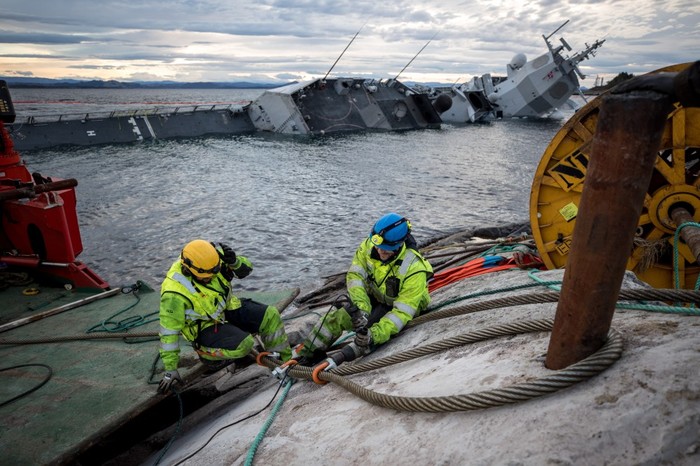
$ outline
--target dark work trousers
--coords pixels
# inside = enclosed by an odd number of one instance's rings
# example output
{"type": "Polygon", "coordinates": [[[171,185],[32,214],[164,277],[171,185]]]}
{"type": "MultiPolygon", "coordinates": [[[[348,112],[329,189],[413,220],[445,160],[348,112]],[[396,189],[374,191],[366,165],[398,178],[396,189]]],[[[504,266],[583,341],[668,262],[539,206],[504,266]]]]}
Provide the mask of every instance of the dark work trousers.
{"type": "Polygon", "coordinates": [[[242,307],[232,311],[225,311],[226,323],[212,326],[206,328],[201,331],[197,340],[197,344],[211,348],[236,349],[241,342],[250,334],[258,333],[262,324],[265,313],[268,306],[264,304],[245,298],[241,298],[242,307]]]}

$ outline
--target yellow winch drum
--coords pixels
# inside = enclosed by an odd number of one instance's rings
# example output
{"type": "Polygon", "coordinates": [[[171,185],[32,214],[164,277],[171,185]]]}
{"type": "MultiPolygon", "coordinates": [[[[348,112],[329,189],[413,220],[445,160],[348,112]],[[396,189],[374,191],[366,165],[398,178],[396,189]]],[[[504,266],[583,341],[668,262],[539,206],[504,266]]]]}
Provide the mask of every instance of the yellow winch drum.
{"type": "MultiPolygon", "coordinates": [[[[671,216],[671,209],[682,207],[692,216],[694,222],[700,223],[700,108],[683,108],[678,103],[668,116],[649,188],[644,203],[627,268],[635,272],[639,278],[657,288],[674,288],[674,274],[678,273],[680,288],[693,289],[700,273],[700,267],[689,247],[679,238],[675,241],[677,226],[671,216]]],[[[537,168],[531,189],[530,204],[530,219],[535,242],[545,264],[550,269],[565,267],[568,256],[579,204],[585,180],[592,142],[598,118],[600,98],[595,98],[581,109],[561,128],[547,148],[537,168]]],[[[653,72],[679,72],[691,65],[687,63],[667,67],[653,72]]]]}

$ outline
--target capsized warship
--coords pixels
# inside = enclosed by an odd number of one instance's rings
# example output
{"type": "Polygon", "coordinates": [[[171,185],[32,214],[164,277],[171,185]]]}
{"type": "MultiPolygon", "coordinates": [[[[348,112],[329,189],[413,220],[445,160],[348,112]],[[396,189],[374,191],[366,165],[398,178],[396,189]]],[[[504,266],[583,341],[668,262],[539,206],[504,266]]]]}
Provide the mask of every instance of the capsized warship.
{"type": "Polygon", "coordinates": [[[548,49],[546,53],[528,62],[525,54],[521,53],[516,54],[507,66],[507,76],[493,76],[489,73],[474,77],[470,81],[447,88],[415,87],[417,91],[427,93],[433,101],[447,94],[451,99],[451,107],[440,116],[445,123],[469,123],[489,121],[498,118],[548,118],[556,115],[557,110],[567,105],[575,109],[579,106],[569,99],[575,93],[580,93],[580,86],[578,78],[586,79],[578,66],[580,62],[596,54],[597,49],[601,47],[606,40],[596,40],[592,45],[586,44],[585,49],[569,57],[562,55],[563,50],[572,51],[571,47],[563,37],[559,38],[561,45],[553,46],[549,39],[569,22],[568,20],[547,36],[542,35],[548,49]]]}
{"type": "Polygon", "coordinates": [[[64,115],[43,117],[31,116],[7,126],[17,151],[44,149],[59,146],[89,146],[103,144],[131,143],[149,140],[251,134],[257,132],[268,132],[295,135],[324,135],[333,133],[374,130],[383,131],[438,129],[441,123],[440,113],[448,109],[451,103],[450,97],[431,98],[394,79],[381,80],[357,78],[323,78],[288,85],[266,91],[254,101],[239,105],[178,107],[162,109],[145,109],[98,114],[64,115]]]}
{"type": "Polygon", "coordinates": [[[257,130],[288,134],[308,134],[319,135],[346,131],[379,130],[389,131],[431,128],[439,128],[441,123],[440,113],[449,109],[452,99],[448,96],[431,99],[426,94],[416,92],[409,87],[394,79],[381,80],[356,78],[335,78],[331,79],[319,79],[297,83],[266,91],[248,107],[248,114],[257,130]]]}

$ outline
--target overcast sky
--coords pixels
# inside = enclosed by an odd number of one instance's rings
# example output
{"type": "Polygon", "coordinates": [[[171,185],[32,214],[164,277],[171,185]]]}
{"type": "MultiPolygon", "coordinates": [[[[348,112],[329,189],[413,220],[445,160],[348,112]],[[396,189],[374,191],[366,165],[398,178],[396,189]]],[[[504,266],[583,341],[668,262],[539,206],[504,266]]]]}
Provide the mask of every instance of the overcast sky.
{"type": "Polygon", "coordinates": [[[213,81],[259,81],[276,83],[324,76],[358,31],[356,38],[333,69],[332,76],[395,77],[423,47],[427,46],[400,76],[401,81],[459,83],[487,72],[505,76],[506,65],[516,53],[525,53],[529,60],[547,51],[542,35],[548,35],[567,20],[571,21],[550,40],[556,45],[563,36],[576,52],[597,39],[607,40],[594,56],[579,66],[588,78],[582,84],[592,86],[597,75],[610,79],[622,71],[639,75],[668,65],[700,60],[700,0],[443,0],[366,1],[362,0],[188,0],[184,1],[42,0],[0,0],[0,75],[57,78],[136,80],[213,81]]]}

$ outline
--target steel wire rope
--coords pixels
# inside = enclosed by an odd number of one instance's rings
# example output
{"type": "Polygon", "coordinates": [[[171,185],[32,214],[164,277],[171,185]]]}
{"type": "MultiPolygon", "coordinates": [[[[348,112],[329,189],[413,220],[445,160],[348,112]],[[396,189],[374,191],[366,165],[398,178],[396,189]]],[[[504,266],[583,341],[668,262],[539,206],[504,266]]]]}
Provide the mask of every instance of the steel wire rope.
{"type": "MultiPolygon", "coordinates": [[[[431,344],[377,360],[339,367],[319,374],[321,380],[334,382],[361,398],[376,405],[406,411],[439,412],[480,409],[528,399],[561,389],[586,379],[606,369],[620,357],[622,350],[622,338],[618,332],[612,329],[605,344],[595,353],[583,360],[555,373],[533,381],[504,388],[469,394],[443,397],[405,397],[386,395],[369,390],[343,377],[395,364],[456,346],[493,337],[525,332],[550,330],[553,320],[547,319],[495,326],[431,344]]],[[[545,292],[498,299],[466,306],[459,306],[425,315],[423,320],[415,319],[408,323],[414,326],[422,322],[511,305],[534,304],[559,301],[559,292],[545,292]]],[[[635,300],[642,299],[665,300],[682,299],[692,302],[700,302],[700,292],[685,290],[654,290],[621,290],[619,298],[623,300],[635,300]]],[[[287,371],[290,377],[310,379],[313,368],[294,366],[287,371]]],[[[262,361],[273,366],[279,363],[265,356],[262,361]]]]}
{"type": "MultiPolygon", "coordinates": [[[[410,328],[424,322],[470,313],[514,305],[539,304],[558,301],[560,294],[556,292],[542,292],[495,299],[481,302],[434,311],[417,317],[409,322],[405,327],[410,328]]],[[[694,290],[652,289],[620,290],[618,299],[623,301],[644,300],[669,301],[700,302],[700,291],[694,290]]],[[[693,315],[697,315],[695,311],[689,309],[682,312],[693,315]]]]}
{"type": "Polygon", "coordinates": [[[531,288],[539,286],[547,286],[561,283],[561,281],[541,281],[536,283],[529,283],[500,288],[472,293],[467,295],[447,300],[437,305],[431,306],[426,310],[425,314],[435,311],[451,304],[476,297],[502,293],[505,292],[528,288],[531,288]]]}
{"type": "MultiPolygon", "coordinates": [[[[636,303],[625,303],[618,301],[615,306],[616,309],[633,310],[640,310],[672,314],[700,315],[700,310],[696,309],[694,303],[691,307],[687,307],[675,305],[663,305],[647,304],[642,302],[636,303]]],[[[528,272],[528,276],[541,285],[545,285],[550,289],[558,291],[561,289],[561,281],[544,281],[537,276],[537,270],[534,269],[528,272]]]]}
{"type": "MultiPolygon", "coordinates": [[[[503,388],[465,394],[431,397],[414,397],[383,394],[366,388],[350,380],[346,376],[372,370],[459,346],[496,337],[530,332],[547,331],[552,329],[553,319],[542,319],[499,325],[466,334],[459,337],[447,339],[374,361],[339,367],[319,374],[321,380],[335,383],[362,399],[375,405],[400,411],[419,412],[449,412],[482,409],[523,401],[557,391],[589,378],[601,372],[618,360],[622,352],[623,345],[621,335],[613,330],[609,333],[607,341],[598,351],[586,358],[566,368],[532,381],[513,385],[503,388]]],[[[288,372],[289,376],[297,378],[311,379],[313,368],[293,366],[288,372]]],[[[274,365],[276,362],[264,356],[263,361],[274,365]]]]}
{"type": "MultiPolygon", "coordinates": [[[[63,336],[38,338],[34,339],[23,338],[15,339],[0,339],[0,345],[25,345],[34,344],[53,343],[73,341],[90,340],[125,338],[136,338],[157,337],[159,332],[152,331],[154,332],[112,333],[102,333],[82,334],[63,336]]],[[[152,340],[143,340],[135,343],[147,342],[152,340]]]]}

